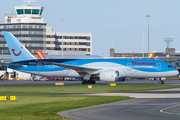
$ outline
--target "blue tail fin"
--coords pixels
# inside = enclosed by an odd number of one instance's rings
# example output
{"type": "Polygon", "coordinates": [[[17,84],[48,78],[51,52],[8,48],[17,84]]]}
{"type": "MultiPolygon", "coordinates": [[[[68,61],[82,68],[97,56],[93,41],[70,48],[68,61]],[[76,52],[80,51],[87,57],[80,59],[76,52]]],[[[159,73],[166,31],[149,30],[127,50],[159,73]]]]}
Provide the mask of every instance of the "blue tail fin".
{"type": "Polygon", "coordinates": [[[29,60],[36,59],[21,43],[16,39],[12,33],[8,32],[2,31],[6,41],[9,48],[9,50],[13,59],[14,62],[26,60],[29,60]]]}

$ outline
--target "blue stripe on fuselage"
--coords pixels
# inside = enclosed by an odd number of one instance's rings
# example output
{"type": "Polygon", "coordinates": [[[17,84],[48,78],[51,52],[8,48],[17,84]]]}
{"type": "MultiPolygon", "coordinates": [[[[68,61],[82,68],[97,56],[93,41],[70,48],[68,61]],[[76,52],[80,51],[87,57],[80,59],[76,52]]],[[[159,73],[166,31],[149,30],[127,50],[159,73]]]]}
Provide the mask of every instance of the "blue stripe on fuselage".
{"type": "MultiPolygon", "coordinates": [[[[156,60],[140,59],[43,59],[43,61],[52,62],[60,63],[64,64],[73,65],[78,65],[76,66],[87,64],[94,63],[105,62],[114,63],[129,67],[130,68],[141,71],[150,72],[160,72],[173,71],[177,69],[173,68],[168,68],[168,64],[169,66],[170,64],[163,61],[156,60]],[[159,67],[161,68],[156,68],[159,67]],[[161,66],[158,66],[159,65],[161,66]]],[[[36,62],[38,61],[32,60],[28,60],[26,61],[14,62],[11,64],[27,65],[27,67],[8,66],[6,67],[13,69],[25,71],[30,71],[39,72],[37,71],[45,72],[54,71],[65,70],[68,68],[61,68],[58,66],[54,65],[50,65],[46,63],[36,62]]]]}

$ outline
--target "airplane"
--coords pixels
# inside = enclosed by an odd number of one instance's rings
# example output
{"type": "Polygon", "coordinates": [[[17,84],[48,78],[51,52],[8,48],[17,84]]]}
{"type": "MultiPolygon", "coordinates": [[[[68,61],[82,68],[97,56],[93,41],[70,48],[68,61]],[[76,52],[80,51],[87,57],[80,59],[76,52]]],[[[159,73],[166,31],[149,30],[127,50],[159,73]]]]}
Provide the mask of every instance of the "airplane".
{"type": "Polygon", "coordinates": [[[42,52],[40,50],[36,50],[38,60],[39,59],[46,59],[42,52]]]}
{"type": "Polygon", "coordinates": [[[161,54],[158,56],[166,56],[166,54],[162,52],[152,51],[149,55],[149,57],[157,57],[158,54],[161,54]]]}
{"type": "Polygon", "coordinates": [[[155,51],[154,51],[150,53],[149,56],[150,57],[154,57],[154,55],[155,51]]]}
{"type": "MultiPolygon", "coordinates": [[[[100,81],[109,82],[116,82],[122,78],[161,78],[177,76],[179,73],[172,65],[163,61],[147,59],[123,59],[113,58],[91,59],[38,59],[33,56],[14,36],[13,34],[9,32],[3,31],[3,34],[7,43],[10,52],[13,59],[13,62],[9,63],[1,63],[2,65],[6,65],[7,68],[13,69],[24,72],[36,75],[51,77],[58,77],[79,78],[83,78],[82,84],[95,84],[95,81],[91,79],[94,77],[98,77],[100,81]]],[[[164,84],[164,81],[160,79],[160,84],[164,84]]]]}

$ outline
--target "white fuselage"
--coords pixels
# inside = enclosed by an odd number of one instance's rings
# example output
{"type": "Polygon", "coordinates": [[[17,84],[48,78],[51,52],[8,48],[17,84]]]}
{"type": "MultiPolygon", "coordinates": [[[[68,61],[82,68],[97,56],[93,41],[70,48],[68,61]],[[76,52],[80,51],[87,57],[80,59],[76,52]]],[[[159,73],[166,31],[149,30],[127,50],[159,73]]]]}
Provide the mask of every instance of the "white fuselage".
{"type": "MultiPolygon", "coordinates": [[[[119,77],[136,78],[144,78],[167,77],[174,76],[178,74],[178,72],[177,70],[171,71],[162,72],[158,72],[158,69],[157,72],[146,72],[138,70],[125,66],[119,64],[104,62],[100,63],[93,63],[82,65],[81,65],[82,67],[91,68],[99,69],[98,71],[91,73],[94,74],[98,74],[100,71],[105,70],[116,70],[120,72],[119,77]]],[[[24,71],[22,72],[27,72],[32,74],[41,75],[39,76],[56,77],[67,77],[74,78],[83,77],[83,75],[81,75],[76,71],[72,69],[69,69],[57,71],[46,71],[44,72],[42,71],[38,68],[42,68],[38,66],[37,65],[38,69],[41,71],[36,72],[30,71],[24,71]]],[[[51,67],[49,67],[50,70],[54,69],[51,67]]]]}

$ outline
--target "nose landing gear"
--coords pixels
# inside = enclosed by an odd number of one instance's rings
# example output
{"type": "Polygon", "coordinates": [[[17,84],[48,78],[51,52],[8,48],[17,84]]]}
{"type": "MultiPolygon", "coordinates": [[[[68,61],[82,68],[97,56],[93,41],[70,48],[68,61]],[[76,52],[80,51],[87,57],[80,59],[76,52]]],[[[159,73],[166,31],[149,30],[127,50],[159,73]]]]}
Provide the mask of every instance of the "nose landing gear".
{"type": "Polygon", "coordinates": [[[161,80],[160,79],[159,84],[164,84],[164,82],[165,81],[161,80]]]}

